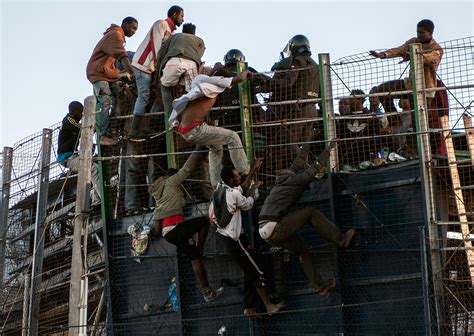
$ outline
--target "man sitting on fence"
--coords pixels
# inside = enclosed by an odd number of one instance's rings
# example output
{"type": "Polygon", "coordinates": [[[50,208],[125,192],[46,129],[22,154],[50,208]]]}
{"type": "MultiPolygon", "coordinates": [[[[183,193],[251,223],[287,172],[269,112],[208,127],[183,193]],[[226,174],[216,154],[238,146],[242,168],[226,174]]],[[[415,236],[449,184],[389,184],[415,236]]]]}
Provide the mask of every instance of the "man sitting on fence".
{"type": "Polygon", "coordinates": [[[322,238],[333,243],[339,247],[348,247],[355,233],[354,228],[342,234],[339,228],[315,208],[309,207],[290,212],[290,208],[296,204],[306,188],[321,172],[331,150],[335,144],[334,141],[330,148],[326,149],[309,167],[305,169],[310,143],[304,144],[290,168],[282,171],[278,174],[274,185],[262,206],[259,216],[259,232],[261,237],[271,245],[282,247],[298,256],[301,264],[314,289],[320,296],[324,296],[336,286],[335,279],[323,280],[315,268],[310,251],[296,233],[303,225],[310,223],[322,238]]]}
{"type": "Polygon", "coordinates": [[[215,101],[218,94],[248,78],[252,78],[252,73],[248,71],[243,71],[233,78],[216,76],[199,75],[192,80],[190,92],[173,101],[173,111],[169,119],[170,127],[178,127],[178,131],[186,141],[197,144],[209,147],[209,164],[210,178],[212,186],[216,187],[220,180],[219,176],[222,165],[223,146],[227,144],[232,162],[239,173],[246,174],[249,172],[249,166],[246,154],[241,141],[237,133],[231,130],[219,127],[209,126],[204,122],[215,101]]]}
{"type": "MultiPolygon", "coordinates": [[[[79,169],[80,159],[77,150],[81,129],[80,120],[82,119],[83,109],[83,105],[77,101],[72,101],[68,107],[69,111],[63,120],[62,123],[58,138],[58,153],[57,162],[71,171],[77,173],[79,169]]],[[[97,163],[93,162],[91,170],[91,178],[93,187],[91,191],[91,205],[94,206],[100,204],[99,179],[97,163]]]]}

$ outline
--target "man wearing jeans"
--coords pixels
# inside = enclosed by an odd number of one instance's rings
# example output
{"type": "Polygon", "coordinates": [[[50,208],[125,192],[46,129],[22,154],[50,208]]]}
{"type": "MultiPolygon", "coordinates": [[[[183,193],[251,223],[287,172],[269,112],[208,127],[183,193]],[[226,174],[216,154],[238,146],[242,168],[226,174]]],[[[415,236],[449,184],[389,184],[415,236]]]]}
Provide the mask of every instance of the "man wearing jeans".
{"type": "Polygon", "coordinates": [[[96,46],[87,65],[86,71],[88,80],[93,84],[94,93],[98,102],[97,106],[100,110],[96,113],[96,121],[101,136],[100,145],[114,145],[117,141],[110,136],[110,128],[109,111],[114,102],[111,88],[111,84],[117,81],[120,77],[120,72],[115,66],[116,60],[120,61],[125,70],[125,74],[129,79],[132,75],[132,69],[125,48],[125,37],[129,37],[133,36],[138,28],[138,23],[136,19],[131,17],[126,17],[122,22],[121,26],[113,24],[106,31],[103,37],[96,46]]]}
{"type": "MultiPolygon", "coordinates": [[[[83,106],[80,102],[74,101],[68,105],[69,112],[63,120],[58,139],[58,155],[57,162],[69,169],[73,172],[77,173],[79,169],[80,159],[77,153],[77,149],[79,141],[81,127],[80,122],[82,118],[83,106]]],[[[91,178],[93,187],[91,191],[91,205],[96,205],[100,204],[99,182],[98,169],[97,164],[93,161],[91,169],[91,178]]]]}
{"type": "Polygon", "coordinates": [[[335,144],[334,142],[330,148],[324,151],[309,167],[305,169],[310,143],[306,143],[300,150],[297,157],[289,168],[280,172],[270,193],[265,200],[259,215],[259,235],[271,245],[282,247],[298,256],[301,264],[314,289],[320,296],[324,296],[331,290],[335,288],[335,279],[323,280],[314,265],[310,251],[301,239],[296,235],[298,230],[309,222],[321,237],[339,247],[348,247],[355,233],[354,228],[343,234],[340,229],[315,208],[309,207],[289,212],[290,208],[297,202],[306,188],[323,169],[323,165],[329,156],[329,152],[335,144]]]}
{"type": "Polygon", "coordinates": [[[244,71],[232,78],[216,76],[198,75],[192,82],[190,92],[173,101],[173,111],[169,119],[169,123],[170,127],[178,127],[178,131],[186,141],[197,144],[209,147],[209,169],[211,184],[215,189],[220,180],[220,173],[222,166],[223,146],[227,144],[232,162],[238,172],[242,174],[248,174],[250,169],[246,154],[241,141],[237,133],[231,130],[219,127],[209,126],[204,121],[217,98],[218,94],[252,76],[252,72],[244,71]]]}
{"type": "MultiPolygon", "coordinates": [[[[135,75],[138,93],[138,96],[136,100],[133,115],[134,115],[129,135],[130,139],[138,139],[143,137],[143,134],[139,134],[139,129],[140,121],[143,117],[145,113],[145,109],[149,102],[150,92],[150,88],[152,80],[152,74],[155,70],[158,62],[158,54],[162,45],[182,23],[184,19],[184,10],[178,6],[172,6],[168,11],[168,17],[164,20],[159,20],[154,23],[138,48],[133,58],[132,63],[133,71],[135,75]]],[[[157,112],[157,106],[153,105],[151,110],[157,112]]]]}

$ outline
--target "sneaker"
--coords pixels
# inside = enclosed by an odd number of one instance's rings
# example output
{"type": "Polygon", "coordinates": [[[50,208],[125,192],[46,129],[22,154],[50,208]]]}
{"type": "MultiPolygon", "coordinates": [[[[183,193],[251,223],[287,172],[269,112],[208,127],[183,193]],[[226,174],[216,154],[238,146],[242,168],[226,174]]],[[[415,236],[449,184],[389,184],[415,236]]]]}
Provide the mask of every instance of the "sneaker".
{"type": "Polygon", "coordinates": [[[325,296],[336,287],[336,282],[335,278],[328,280],[323,282],[319,287],[315,288],[315,291],[318,292],[321,297],[323,297],[325,296]]]}
{"type": "Polygon", "coordinates": [[[117,144],[118,143],[117,139],[111,138],[113,137],[105,136],[101,136],[100,141],[100,145],[103,146],[112,146],[117,144]]]}
{"type": "Polygon", "coordinates": [[[209,289],[205,291],[204,291],[203,295],[204,299],[206,302],[210,302],[218,298],[224,292],[224,288],[222,287],[219,288],[215,290],[209,289]]]}
{"type": "Polygon", "coordinates": [[[343,236],[343,239],[339,246],[341,248],[345,248],[349,247],[356,233],[356,231],[355,229],[351,229],[347,231],[346,231],[343,236]]]}

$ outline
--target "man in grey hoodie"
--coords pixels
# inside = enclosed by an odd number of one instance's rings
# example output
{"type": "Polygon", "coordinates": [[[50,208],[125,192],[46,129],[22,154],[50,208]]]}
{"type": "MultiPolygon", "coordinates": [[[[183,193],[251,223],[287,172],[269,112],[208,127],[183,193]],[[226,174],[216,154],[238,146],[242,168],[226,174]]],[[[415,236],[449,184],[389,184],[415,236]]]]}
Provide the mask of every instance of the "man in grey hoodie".
{"type": "Polygon", "coordinates": [[[297,203],[306,188],[324,169],[324,164],[336,142],[333,142],[309,167],[305,169],[308,154],[311,143],[305,143],[299,152],[289,169],[282,170],[278,175],[275,182],[261,209],[259,216],[259,233],[262,238],[271,245],[282,247],[298,256],[301,264],[314,289],[320,296],[324,296],[331,290],[335,288],[335,279],[326,280],[322,279],[313,262],[310,250],[296,234],[303,225],[309,222],[321,237],[339,247],[348,247],[355,233],[354,228],[342,234],[339,228],[315,208],[309,207],[290,212],[290,208],[297,203]]]}
{"type": "Polygon", "coordinates": [[[184,220],[183,209],[185,205],[185,201],[186,195],[181,184],[182,184],[192,171],[202,156],[201,147],[197,146],[195,151],[189,157],[186,162],[180,170],[173,169],[169,169],[165,175],[160,177],[154,182],[149,191],[155,199],[156,203],[154,214],[154,223],[152,233],[156,234],[160,227],[161,227],[163,237],[169,242],[176,245],[177,249],[190,257],[194,273],[200,286],[205,301],[208,302],[214,300],[224,292],[222,287],[216,290],[210,288],[206,272],[202,260],[204,245],[210,225],[208,218],[201,217],[184,220]],[[198,234],[197,245],[190,244],[189,239],[197,232],[198,234]]]}

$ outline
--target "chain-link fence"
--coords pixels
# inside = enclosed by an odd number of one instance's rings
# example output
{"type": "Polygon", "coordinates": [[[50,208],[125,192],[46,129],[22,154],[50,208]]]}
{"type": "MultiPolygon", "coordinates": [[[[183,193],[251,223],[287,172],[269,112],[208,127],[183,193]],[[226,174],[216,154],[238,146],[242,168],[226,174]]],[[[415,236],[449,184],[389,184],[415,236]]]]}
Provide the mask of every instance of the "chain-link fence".
{"type": "MultiPolygon", "coordinates": [[[[256,252],[258,265],[264,271],[271,301],[285,303],[284,309],[272,315],[265,314],[265,306],[258,300],[256,319],[244,316],[243,273],[224,246],[223,237],[211,226],[204,249],[203,261],[211,288],[224,287],[224,294],[212,302],[205,302],[192,261],[159,235],[150,234],[157,191],[153,182],[170,173],[169,168],[182,168],[195,147],[175,131],[166,132],[163,104],[158,97],[159,111],[151,111],[142,121],[141,130],[150,135],[142,141],[129,141],[135,93],[134,84],[121,85],[112,126],[120,140],[117,145],[100,148],[98,159],[104,188],[102,217],[107,224],[107,237],[102,238],[101,219],[91,216],[86,261],[89,269],[88,328],[92,332],[123,334],[313,335],[318,334],[468,334],[473,332],[472,185],[468,135],[473,126],[463,126],[463,115],[471,116],[474,79],[472,37],[442,43],[444,55],[436,75],[437,88],[425,90],[423,72],[423,52],[412,49],[411,62],[398,64],[399,59],[375,59],[366,52],[333,61],[325,53],[314,59],[293,57],[291,64],[278,63],[271,72],[257,73],[251,80],[220,93],[206,120],[206,124],[233,130],[239,134],[248,159],[263,158],[263,164],[255,179],[265,181],[252,210],[243,213],[244,230],[256,252]],[[358,235],[347,249],[340,249],[327,241],[308,224],[297,233],[307,246],[322,278],[336,278],[336,289],[322,298],[311,287],[298,257],[261,239],[258,230],[258,213],[281,171],[289,168],[303,144],[311,144],[308,162],[312,162],[332,140],[338,142],[328,161],[327,174],[310,184],[292,211],[308,207],[318,209],[344,232],[355,227],[358,235]],[[107,248],[108,261],[102,255],[103,242],[107,248]],[[404,80],[411,73],[413,79],[407,87],[404,80]],[[446,142],[446,138],[454,140],[454,149],[446,142]]],[[[23,321],[25,277],[31,272],[41,151],[41,133],[14,147],[8,219],[3,301],[4,333],[19,334],[23,321]]],[[[44,258],[41,279],[38,322],[40,333],[59,333],[67,329],[72,227],[76,179],[54,163],[57,125],[53,129],[47,223],[44,230],[44,258]]],[[[209,162],[202,157],[181,186],[186,198],[185,219],[207,217],[210,197],[213,191],[209,162]]],[[[231,165],[234,159],[224,147],[221,165],[231,165]]],[[[231,76],[238,73],[243,63],[227,70],[231,76]]],[[[177,98],[182,91],[177,88],[173,93],[177,98]]]]}

